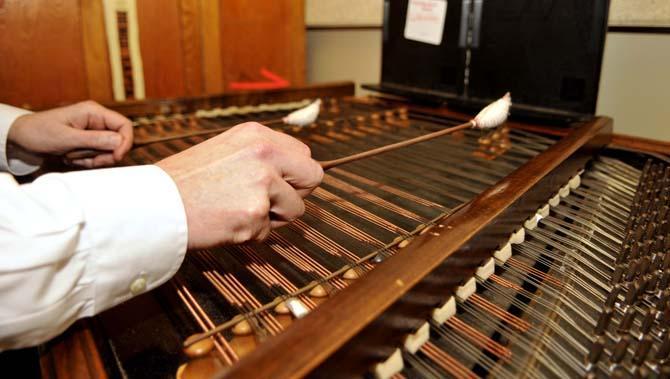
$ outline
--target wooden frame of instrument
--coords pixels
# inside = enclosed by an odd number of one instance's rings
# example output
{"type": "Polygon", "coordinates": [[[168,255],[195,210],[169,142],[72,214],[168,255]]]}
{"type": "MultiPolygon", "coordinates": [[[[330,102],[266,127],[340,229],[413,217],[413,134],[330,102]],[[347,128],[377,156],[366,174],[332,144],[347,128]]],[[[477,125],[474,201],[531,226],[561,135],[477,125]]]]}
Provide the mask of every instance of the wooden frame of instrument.
{"type": "MultiPolygon", "coordinates": [[[[420,287],[421,280],[428,276],[450,256],[464,252],[470,254],[469,266],[474,268],[482,259],[482,252],[500,241],[489,239],[479,244],[474,242],[472,237],[491,232],[500,236],[509,235],[512,225],[518,225],[539,199],[545,200],[550,194],[530,190],[539,183],[553,183],[545,191],[556,188],[556,184],[576,173],[596,150],[614,142],[633,148],[665,154],[670,153],[670,146],[666,143],[612,135],[612,119],[599,117],[570,129],[555,129],[513,122],[508,123],[510,127],[564,136],[544,153],[535,157],[451,215],[441,220],[439,233],[427,233],[416,238],[412,243],[345,290],[337,294],[303,319],[298,320],[287,330],[263,344],[221,376],[226,378],[249,377],[292,378],[305,376],[328,360],[330,356],[355,339],[356,334],[373,325],[376,319],[395,304],[407,293],[420,287]]],[[[130,102],[111,106],[120,112],[134,116],[189,112],[205,108],[299,100],[308,97],[351,97],[354,91],[353,83],[343,82],[302,88],[185,99],[130,102]]],[[[40,349],[42,374],[43,378],[60,378],[76,373],[82,377],[106,378],[103,360],[96,343],[95,319],[78,323],[68,332],[40,349]]],[[[413,111],[466,120],[466,115],[443,108],[428,108],[405,103],[413,111]]]]}
{"type": "MultiPolygon", "coordinates": [[[[506,225],[520,225],[530,212],[513,211],[514,215],[504,214],[515,202],[534,204],[524,195],[539,182],[574,155],[577,160],[571,160],[566,167],[561,167],[562,177],[568,178],[579,170],[594,151],[605,146],[611,139],[612,119],[601,117],[577,127],[543,153],[532,159],[457,211],[437,223],[444,226],[438,235],[427,233],[418,237],[406,248],[400,251],[366,275],[365,280],[358,281],[323,304],[314,312],[299,320],[283,333],[265,343],[230,369],[223,378],[251,377],[294,378],[305,376],[365,327],[372,322],[445,260],[499,217],[518,219],[516,223],[506,221],[506,225]],[[342,312],[346,312],[347,318],[342,318],[342,312]]],[[[497,246],[491,244],[487,249],[491,254],[497,246]]],[[[508,236],[514,230],[510,229],[499,234],[508,236]]],[[[551,197],[548,192],[544,199],[551,197]]],[[[557,183],[559,178],[552,178],[557,183]]]]}

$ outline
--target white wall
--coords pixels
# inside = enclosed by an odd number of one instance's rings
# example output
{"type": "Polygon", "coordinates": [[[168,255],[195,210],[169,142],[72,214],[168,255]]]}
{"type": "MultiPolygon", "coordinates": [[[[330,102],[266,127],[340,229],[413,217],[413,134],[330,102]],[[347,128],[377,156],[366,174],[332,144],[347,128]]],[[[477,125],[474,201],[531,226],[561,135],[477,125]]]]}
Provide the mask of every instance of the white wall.
{"type": "MultiPolygon", "coordinates": [[[[377,29],[365,30],[308,30],[306,55],[307,63],[307,81],[311,83],[344,80],[354,81],[358,85],[366,83],[379,83],[381,75],[381,30],[377,29]]],[[[356,93],[361,94],[359,86],[356,93]]]]}
{"type": "Polygon", "coordinates": [[[670,141],[670,34],[642,34],[608,33],[602,69],[597,113],[614,117],[615,132],[663,140],[670,141]]]}
{"type": "MultiPolygon", "coordinates": [[[[614,117],[616,132],[670,141],[670,34],[638,34],[608,33],[603,65],[597,113],[614,117]]],[[[381,31],[377,29],[364,30],[344,29],[307,31],[307,80],[312,83],[339,80],[352,80],[358,84],[379,82],[381,65],[381,31]]]]}

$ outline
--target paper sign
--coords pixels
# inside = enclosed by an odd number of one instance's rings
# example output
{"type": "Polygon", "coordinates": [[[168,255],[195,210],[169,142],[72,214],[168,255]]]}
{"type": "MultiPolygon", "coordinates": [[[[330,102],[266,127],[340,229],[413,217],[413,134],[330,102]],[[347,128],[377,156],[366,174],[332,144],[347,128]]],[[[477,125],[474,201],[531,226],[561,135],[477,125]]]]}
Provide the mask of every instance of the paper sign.
{"type": "Polygon", "coordinates": [[[447,9],[447,0],[409,0],[406,20],[404,32],[405,39],[436,45],[441,45],[447,9]]]}

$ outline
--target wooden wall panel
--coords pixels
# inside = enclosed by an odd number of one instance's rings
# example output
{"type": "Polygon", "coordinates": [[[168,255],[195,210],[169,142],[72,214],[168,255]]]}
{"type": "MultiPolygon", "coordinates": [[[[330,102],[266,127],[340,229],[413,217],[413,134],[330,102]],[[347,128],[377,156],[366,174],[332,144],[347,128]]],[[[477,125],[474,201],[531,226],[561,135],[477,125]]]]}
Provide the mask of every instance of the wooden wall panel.
{"type": "Polygon", "coordinates": [[[107,42],[104,25],[104,13],[102,0],[82,0],[81,5],[82,33],[88,93],[89,98],[102,102],[112,102],[113,96],[111,70],[107,42]]]}
{"type": "MultiPolygon", "coordinates": [[[[287,80],[292,85],[302,85],[305,81],[305,50],[304,5],[302,0],[255,1],[251,0],[136,0],[140,49],[143,64],[144,86],[147,98],[178,97],[228,92],[230,82],[269,82],[260,72],[263,67],[287,80]]],[[[113,100],[112,78],[105,26],[103,0],[0,0],[0,102],[35,108],[43,108],[90,98],[103,102],[113,100]]]]}
{"type": "Polygon", "coordinates": [[[154,98],[184,96],[186,91],[184,72],[184,58],[181,44],[179,7],[178,0],[137,0],[137,14],[138,18],[140,46],[144,70],[145,90],[147,98],[154,98]]]}
{"type": "Polygon", "coordinates": [[[82,26],[78,0],[5,0],[0,9],[0,61],[2,65],[0,72],[0,102],[35,108],[56,104],[76,101],[88,98],[88,91],[81,30],[82,26]]]}
{"type": "Polygon", "coordinates": [[[200,0],[201,24],[202,58],[203,79],[204,93],[211,94],[223,93],[224,89],[222,60],[221,56],[222,52],[221,46],[220,25],[220,9],[218,1],[206,0],[200,0]]]}
{"type": "Polygon", "coordinates": [[[202,59],[202,31],[201,14],[199,0],[179,0],[180,22],[180,31],[183,60],[183,66],[185,81],[185,95],[197,95],[202,94],[203,90],[202,59]]]}
{"type": "Polygon", "coordinates": [[[302,0],[282,0],[266,1],[244,0],[221,0],[221,52],[225,87],[232,81],[260,81],[267,80],[259,75],[259,70],[264,67],[288,80],[293,85],[304,84],[305,70],[304,50],[305,46],[304,5],[302,0]]]}

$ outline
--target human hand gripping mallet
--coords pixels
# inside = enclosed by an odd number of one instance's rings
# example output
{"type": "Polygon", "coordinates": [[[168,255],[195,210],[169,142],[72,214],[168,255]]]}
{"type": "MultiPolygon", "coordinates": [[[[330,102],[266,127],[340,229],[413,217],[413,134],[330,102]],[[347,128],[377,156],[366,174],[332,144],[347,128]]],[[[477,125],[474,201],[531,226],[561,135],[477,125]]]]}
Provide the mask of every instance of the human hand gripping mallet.
{"type": "MultiPolygon", "coordinates": [[[[484,108],[476,117],[466,123],[401,142],[385,146],[334,160],[326,161],[320,161],[319,163],[324,170],[346,163],[373,156],[414,144],[432,139],[469,128],[491,129],[498,126],[506,121],[511,103],[511,97],[508,92],[500,99],[484,108]]],[[[205,332],[195,334],[187,338],[182,345],[186,348],[225,330],[236,322],[236,319],[232,319],[205,332]]]]}

